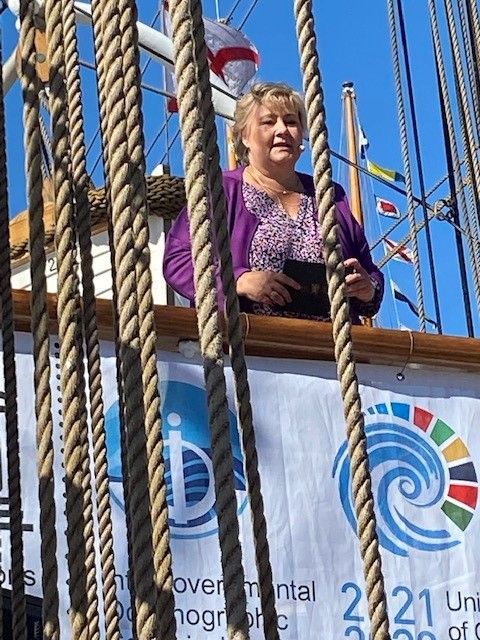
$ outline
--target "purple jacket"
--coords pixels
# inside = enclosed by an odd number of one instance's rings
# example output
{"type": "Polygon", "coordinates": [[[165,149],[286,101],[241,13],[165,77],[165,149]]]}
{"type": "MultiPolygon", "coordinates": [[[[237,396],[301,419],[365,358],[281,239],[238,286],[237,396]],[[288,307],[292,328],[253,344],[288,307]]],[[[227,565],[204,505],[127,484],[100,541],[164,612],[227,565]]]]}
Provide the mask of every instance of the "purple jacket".
{"type": "MultiPolygon", "coordinates": [[[[371,302],[366,306],[356,299],[351,299],[352,320],[357,323],[359,314],[372,315],[377,311],[383,296],[384,279],[382,274],[373,262],[363,230],[351,213],[344,190],[340,185],[335,184],[335,194],[339,239],[344,259],[357,258],[364,268],[378,284],[373,307],[371,302]]],[[[223,181],[226,199],[228,224],[230,235],[234,275],[237,280],[244,272],[251,270],[249,260],[250,246],[258,224],[258,218],[246,208],[242,193],[242,183],[243,167],[223,173],[223,181]]],[[[187,210],[184,208],[175,221],[167,237],[164,258],[164,275],[168,284],[181,295],[193,302],[195,293],[193,275],[193,267],[187,210]]],[[[315,196],[313,178],[305,174],[298,173],[307,195],[315,196]]],[[[223,306],[223,294],[218,302],[223,306]]],[[[223,290],[220,284],[219,291],[223,290]]]]}

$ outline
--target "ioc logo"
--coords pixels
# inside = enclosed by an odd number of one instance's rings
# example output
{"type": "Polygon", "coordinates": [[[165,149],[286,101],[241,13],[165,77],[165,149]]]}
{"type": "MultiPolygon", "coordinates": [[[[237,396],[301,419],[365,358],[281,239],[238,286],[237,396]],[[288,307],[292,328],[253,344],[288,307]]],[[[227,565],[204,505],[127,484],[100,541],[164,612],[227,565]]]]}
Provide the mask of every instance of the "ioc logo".
{"type": "MultiPolygon", "coordinates": [[[[172,538],[197,539],[214,534],[217,530],[213,468],[211,456],[211,443],[205,390],[192,384],[175,381],[170,381],[163,384],[161,390],[165,465],[166,469],[167,497],[169,508],[169,521],[172,538]]],[[[106,417],[109,470],[112,497],[115,503],[123,509],[120,439],[118,416],[118,403],[110,407],[106,417]]],[[[238,514],[243,511],[247,503],[245,478],[243,468],[243,459],[238,435],[236,417],[230,410],[231,435],[238,509],[238,514]]]]}

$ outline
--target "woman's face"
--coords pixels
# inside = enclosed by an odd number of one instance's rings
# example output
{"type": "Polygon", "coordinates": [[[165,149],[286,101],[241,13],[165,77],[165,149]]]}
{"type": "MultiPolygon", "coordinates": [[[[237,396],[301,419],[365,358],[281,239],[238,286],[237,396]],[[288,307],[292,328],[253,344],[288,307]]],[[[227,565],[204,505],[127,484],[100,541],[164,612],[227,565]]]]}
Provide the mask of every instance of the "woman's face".
{"type": "Polygon", "coordinates": [[[303,136],[302,127],[298,113],[290,112],[287,107],[282,113],[273,112],[267,105],[258,105],[254,110],[243,132],[242,140],[248,151],[249,162],[255,166],[267,168],[272,165],[283,166],[293,168],[301,153],[300,148],[303,136]]]}

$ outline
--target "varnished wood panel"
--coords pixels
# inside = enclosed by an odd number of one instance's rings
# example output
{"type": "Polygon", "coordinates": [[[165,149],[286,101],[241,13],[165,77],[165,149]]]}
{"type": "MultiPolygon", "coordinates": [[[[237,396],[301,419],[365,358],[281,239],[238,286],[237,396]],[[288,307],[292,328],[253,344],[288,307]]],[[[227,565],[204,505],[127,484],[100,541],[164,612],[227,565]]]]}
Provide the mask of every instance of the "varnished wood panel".
{"type": "MultiPolygon", "coordinates": [[[[451,368],[480,373],[480,339],[433,335],[414,332],[390,330],[355,326],[353,330],[355,358],[361,362],[402,366],[407,362],[438,367],[451,368]]],[[[260,316],[244,315],[242,321],[246,342],[247,354],[279,358],[319,360],[334,360],[333,341],[330,324],[280,318],[269,318],[260,316]]],[[[155,312],[159,349],[176,350],[180,340],[198,340],[198,334],[195,310],[177,307],[157,306],[155,312]]],[[[30,331],[29,291],[14,291],[14,305],[17,331],[30,331]]],[[[97,304],[99,329],[103,338],[113,339],[111,301],[98,299],[97,304]]],[[[56,332],[56,297],[49,294],[49,311],[52,333],[56,332]]]]}

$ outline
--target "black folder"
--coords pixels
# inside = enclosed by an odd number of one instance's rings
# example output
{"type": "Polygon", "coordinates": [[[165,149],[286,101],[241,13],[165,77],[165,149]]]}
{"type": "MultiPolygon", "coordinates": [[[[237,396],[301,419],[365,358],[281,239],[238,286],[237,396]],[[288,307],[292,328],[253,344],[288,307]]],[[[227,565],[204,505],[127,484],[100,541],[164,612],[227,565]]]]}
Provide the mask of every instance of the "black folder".
{"type": "Polygon", "coordinates": [[[328,294],[326,272],[326,268],[324,263],[310,262],[288,259],[284,264],[283,273],[291,278],[301,285],[301,290],[289,289],[292,301],[284,306],[282,310],[301,315],[309,315],[323,317],[330,317],[330,305],[328,294]]]}

